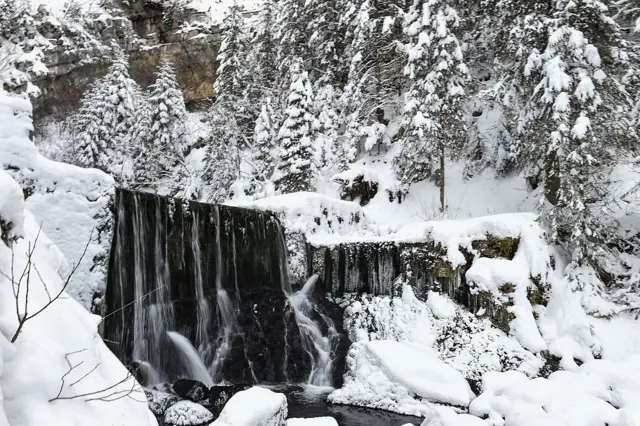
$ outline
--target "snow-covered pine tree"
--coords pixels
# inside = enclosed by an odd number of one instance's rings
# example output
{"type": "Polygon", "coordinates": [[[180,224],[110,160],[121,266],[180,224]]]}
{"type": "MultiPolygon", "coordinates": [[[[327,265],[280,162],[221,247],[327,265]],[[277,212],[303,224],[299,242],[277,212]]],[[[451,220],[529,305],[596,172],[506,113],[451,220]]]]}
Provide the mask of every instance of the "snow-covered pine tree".
{"type": "Polygon", "coordinates": [[[359,142],[364,142],[365,151],[380,143],[391,143],[384,138],[386,126],[390,117],[388,111],[396,109],[403,88],[404,80],[402,73],[404,62],[402,47],[405,37],[402,30],[402,22],[404,1],[373,0],[364,0],[354,15],[346,14],[346,18],[351,20],[346,30],[347,40],[351,43],[345,48],[350,62],[350,66],[346,86],[341,99],[343,124],[346,129],[345,138],[357,146],[359,142]]]}
{"type": "Polygon", "coordinates": [[[321,168],[328,168],[336,166],[336,157],[338,149],[338,142],[340,118],[337,108],[339,96],[331,82],[328,74],[318,82],[315,92],[313,111],[317,121],[316,137],[314,142],[315,154],[315,163],[321,168]]]}
{"type": "Polygon", "coordinates": [[[279,80],[285,90],[287,84],[286,81],[291,68],[297,60],[308,61],[310,56],[308,45],[308,37],[307,28],[310,20],[309,11],[306,7],[306,0],[282,0],[278,2],[278,16],[275,35],[279,42],[276,62],[279,66],[279,80]]]}
{"type": "Polygon", "coordinates": [[[170,175],[181,158],[186,147],[186,110],[182,93],[176,79],[174,68],[170,60],[163,58],[156,73],[156,82],[149,87],[148,107],[149,111],[148,118],[150,122],[149,129],[142,152],[136,158],[136,171],[137,181],[155,182],[162,178],[170,175]]]}
{"type": "Polygon", "coordinates": [[[212,133],[206,147],[204,172],[202,179],[205,187],[203,191],[205,201],[218,203],[227,200],[230,195],[229,187],[239,178],[240,168],[240,154],[241,136],[237,131],[237,127],[229,121],[225,111],[214,105],[209,118],[212,128],[212,133]]]}
{"type": "Polygon", "coordinates": [[[70,118],[69,123],[73,140],[69,150],[65,155],[70,161],[85,167],[93,167],[108,171],[113,153],[113,147],[108,138],[108,131],[102,123],[103,117],[103,111],[106,107],[105,100],[107,95],[106,85],[101,79],[90,86],[84,94],[77,112],[70,118]]]}
{"type": "Polygon", "coordinates": [[[309,53],[311,61],[311,81],[318,81],[325,78],[330,85],[340,88],[346,83],[348,66],[345,62],[346,58],[344,54],[347,28],[345,21],[340,17],[348,3],[344,0],[309,0],[306,5],[307,13],[310,18],[307,28],[309,53]]]}
{"type": "Polygon", "coordinates": [[[276,11],[276,6],[273,0],[266,0],[263,4],[259,17],[255,35],[252,42],[255,50],[258,77],[254,81],[262,90],[275,88],[278,72],[278,68],[274,59],[277,53],[277,42],[274,36],[275,26],[275,19],[274,14],[276,11]]]}
{"type": "Polygon", "coordinates": [[[445,210],[445,186],[444,165],[445,155],[453,155],[464,142],[465,134],[462,106],[465,95],[465,85],[469,76],[468,70],[463,58],[460,43],[453,30],[460,24],[457,13],[450,5],[448,0],[416,0],[408,16],[407,31],[410,41],[407,51],[408,61],[405,71],[412,83],[403,114],[402,150],[394,162],[395,168],[403,184],[407,185],[430,177],[437,167],[439,175],[441,210],[445,210]],[[439,167],[433,165],[439,158],[439,167]]]}
{"type": "Polygon", "coordinates": [[[141,141],[136,139],[145,133],[139,128],[146,122],[139,119],[139,115],[136,109],[137,97],[141,92],[136,83],[130,78],[128,70],[128,60],[121,51],[117,51],[115,59],[106,76],[100,80],[84,98],[80,108],[79,117],[73,121],[73,131],[77,139],[76,150],[77,156],[75,161],[81,165],[89,167],[96,167],[114,174],[120,179],[126,173],[125,164],[135,151],[137,146],[141,141]]]}
{"type": "Polygon", "coordinates": [[[569,250],[576,264],[593,260],[605,248],[607,240],[613,235],[606,227],[601,208],[608,191],[608,176],[615,159],[629,150],[637,140],[627,121],[630,102],[629,95],[614,77],[623,72],[625,56],[618,26],[608,17],[606,4],[598,0],[561,0],[556,3],[552,14],[543,21],[547,30],[546,45],[542,50],[531,49],[522,73],[526,87],[530,88],[530,98],[518,115],[516,153],[520,162],[529,173],[539,176],[544,186],[544,196],[541,202],[541,218],[549,228],[551,241],[562,245],[569,250]]]}
{"type": "Polygon", "coordinates": [[[253,162],[255,178],[261,181],[265,181],[270,180],[275,168],[275,162],[277,158],[277,154],[276,137],[278,120],[270,98],[266,98],[262,106],[260,113],[256,121],[254,132],[254,155],[253,162]]]}
{"type": "Polygon", "coordinates": [[[217,58],[219,62],[219,66],[216,72],[216,77],[213,88],[215,98],[217,103],[234,103],[241,99],[243,94],[245,71],[243,60],[246,54],[244,21],[242,15],[243,9],[241,5],[234,1],[223,21],[221,43],[217,58]]]}
{"type": "Polygon", "coordinates": [[[274,182],[277,188],[283,193],[289,193],[299,191],[310,191],[313,187],[312,181],[314,168],[313,159],[314,154],[313,144],[317,122],[313,114],[313,95],[307,72],[303,68],[301,58],[293,62],[291,69],[291,84],[286,108],[284,112],[284,121],[277,135],[277,140],[280,146],[276,171],[274,175],[274,182]]]}

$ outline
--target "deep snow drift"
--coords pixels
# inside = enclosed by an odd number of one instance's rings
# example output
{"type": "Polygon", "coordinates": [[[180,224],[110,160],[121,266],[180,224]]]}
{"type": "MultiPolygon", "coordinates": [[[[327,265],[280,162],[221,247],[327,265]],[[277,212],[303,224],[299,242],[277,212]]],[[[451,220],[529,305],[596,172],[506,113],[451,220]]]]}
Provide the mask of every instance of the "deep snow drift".
{"type": "MultiPolygon", "coordinates": [[[[0,422],[5,415],[11,425],[68,425],[72,424],[125,425],[155,425],[156,421],[147,406],[145,395],[140,386],[126,369],[106,347],[97,331],[101,318],[90,314],[64,291],[56,299],[64,284],[59,272],[67,262],[62,253],[40,229],[40,225],[29,211],[24,211],[24,226],[20,226],[21,218],[16,218],[15,211],[0,211],[0,219],[13,221],[12,235],[19,237],[10,246],[0,241],[0,360],[0,394],[3,398],[0,422]],[[28,316],[16,337],[19,324],[16,308],[22,318],[28,316]],[[15,336],[15,343],[9,343],[15,336]]],[[[15,191],[15,183],[1,186],[3,196],[9,196],[10,206],[22,205],[22,193],[15,191]]],[[[0,171],[1,182],[5,184],[11,179],[4,171],[0,171]]]]}

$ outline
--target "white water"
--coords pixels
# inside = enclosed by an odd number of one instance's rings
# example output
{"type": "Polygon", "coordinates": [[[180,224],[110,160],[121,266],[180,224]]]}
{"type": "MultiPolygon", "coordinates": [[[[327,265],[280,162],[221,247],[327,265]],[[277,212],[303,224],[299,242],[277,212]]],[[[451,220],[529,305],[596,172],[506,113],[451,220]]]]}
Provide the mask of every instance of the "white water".
{"type": "Polygon", "coordinates": [[[304,349],[308,353],[312,360],[312,369],[307,382],[310,385],[322,387],[328,387],[332,386],[332,338],[338,335],[331,320],[324,315],[320,315],[328,329],[328,336],[323,335],[318,323],[312,320],[310,316],[314,311],[318,312],[313,302],[309,297],[313,290],[318,279],[317,274],[309,278],[301,290],[295,293],[288,295],[289,302],[294,311],[297,324],[299,328],[304,349]]]}
{"type": "Polygon", "coordinates": [[[208,328],[211,321],[211,316],[209,302],[205,295],[202,268],[202,255],[200,245],[200,236],[199,215],[197,211],[193,211],[193,220],[191,232],[191,246],[194,264],[194,282],[196,301],[196,319],[197,323],[196,328],[196,344],[198,351],[202,358],[207,358],[210,342],[208,328]]]}
{"type": "Polygon", "coordinates": [[[206,367],[193,346],[187,338],[176,332],[170,331],[166,331],[169,338],[175,345],[179,352],[180,361],[181,361],[189,375],[189,379],[197,380],[209,387],[213,386],[214,383],[208,372],[206,367]]]}
{"type": "Polygon", "coordinates": [[[222,378],[221,373],[221,367],[231,348],[231,340],[234,334],[237,330],[237,325],[236,308],[222,284],[223,264],[222,260],[221,239],[221,224],[218,207],[214,206],[214,222],[216,237],[216,289],[216,300],[218,308],[219,320],[220,327],[218,333],[217,344],[214,357],[209,370],[215,382],[220,382],[222,378]]]}

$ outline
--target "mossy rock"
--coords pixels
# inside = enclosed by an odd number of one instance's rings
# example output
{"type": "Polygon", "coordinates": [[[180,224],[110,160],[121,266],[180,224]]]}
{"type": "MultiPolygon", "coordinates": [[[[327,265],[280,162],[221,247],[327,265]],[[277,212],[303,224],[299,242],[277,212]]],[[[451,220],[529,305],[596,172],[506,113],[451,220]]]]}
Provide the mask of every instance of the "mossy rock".
{"type": "Polygon", "coordinates": [[[539,305],[546,306],[548,302],[548,300],[545,294],[537,289],[538,288],[534,289],[530,288],[527,291],[527,298],[531,304],[532,306],[539,305]]]}
{"type": "Polygon", "coordinates": [[[435,276],[438,278],[452,278],[456,276],[456,271],[451,264],[439,258],[435,263],[435,276]]]}
{"type": "Polygon", "coordinates": [[[505,258],[510,260],[514,257],[519,245],[520,240],[519,237],[508,237],[500,238],[487,233],[485,240],[477,240],[472,243],[472,247],[479,252],[482,257],[493,258],[505,258]]]}
{"type": "Polygon", "coordinates": [[[516,289],[515,285],[511,283],[507,282],[508,283],[503,283],[499,288],[499,290],[501,293],[508,294],[514,293],[516,289]]]}

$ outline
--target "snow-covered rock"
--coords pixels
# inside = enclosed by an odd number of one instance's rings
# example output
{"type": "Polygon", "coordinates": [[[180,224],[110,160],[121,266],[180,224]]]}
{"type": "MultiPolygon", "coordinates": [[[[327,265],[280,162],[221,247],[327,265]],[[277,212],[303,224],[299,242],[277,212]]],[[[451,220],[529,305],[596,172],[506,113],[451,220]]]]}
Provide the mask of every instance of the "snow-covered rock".
{"type": "Polygon", "coordinates": [[[179,401],[179,397],[173,394],[168,393],[151,389],[145,389],[145,392],[150,410],[157,416],[164,416],[164,415],[168,408],[175,404],[179,401]]]}
{"type": "Polygon", "coordinates": [[[276,393],[267,389],[255,386],[247,390],[236,393],[227,403],[220,414],[219,418],[212,423],[212,426],[284,426],[286,423],[286,419],[288,411],[287,401],[285,395],[280,393],[276,393]]]}
{"type": "Polygon", "coordinates": [[[173,426],[199,426],[207,424],[213,420],[213,414],[208,409],[197,403],[190,401],[184,400],[178,402],[167,409],[164,418],[164,423],[173,426]]]}
{"type": "Polygon", "coordinates": [[[289,418],[287,421],[287,426],[338,426],[337,421],[332,417],[318,417],[316,418],[289,418]]]}
{"type": "Polygon", "coordinates": [[[22,235],[23,231],[23,224],[24,200],[22,191],[19,185],[4,171],[0,169],[0,237],[6,241],[22,235]]]}
{"type": "Polygon", "coordinates": [[[450,407],[436,406],[434,404],[431,408],[421,426],[487,426],[486,422],[479,418],[468,414],[459,414],[450,407]]]}
{"type": "Polygon", "coordinates": [[[524,424],[533,426],[554,425],[598,426],[618,424],[632,424],[638,420],[636,407],[640,401],[639,384],[640,374],[639,359],[636,357],[620,363],[596,360],[585,363],[575,371],[559,371],[552,374],[548,379],[540,378],[530,379],[518,372],[489,373],[484,376],[482,385],[483,393],[471,403],[469,410],[472,415],[488,417],[488,423],[492,425],[519,426],[524,424]]]}

